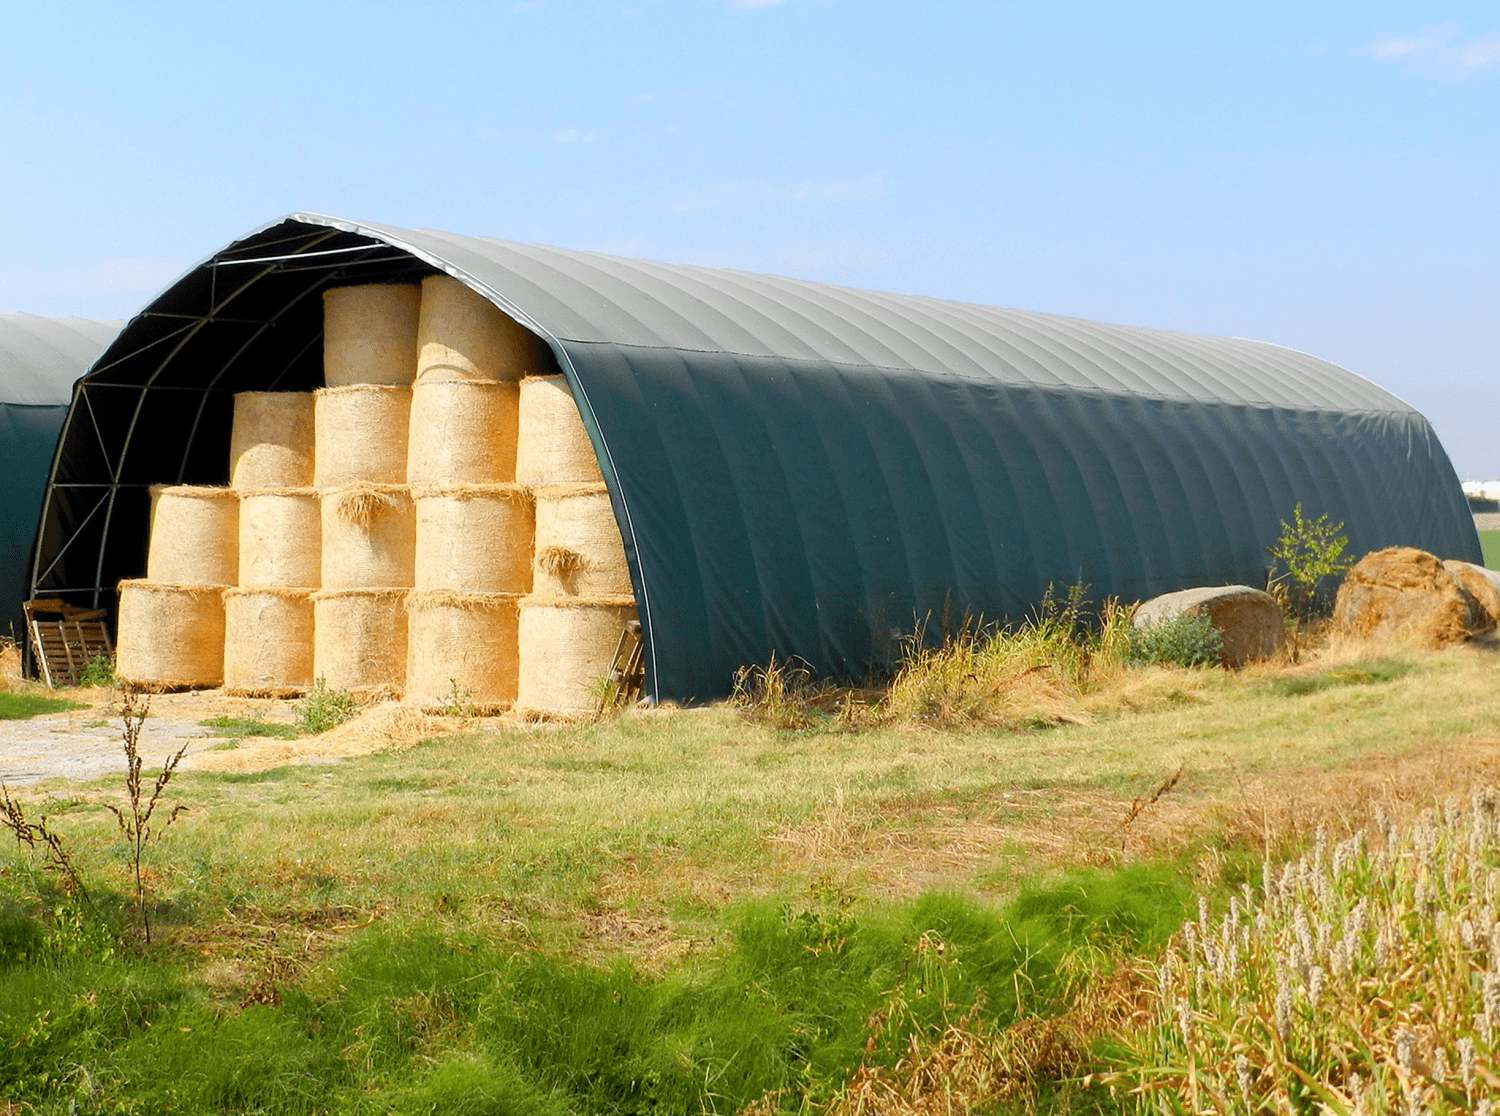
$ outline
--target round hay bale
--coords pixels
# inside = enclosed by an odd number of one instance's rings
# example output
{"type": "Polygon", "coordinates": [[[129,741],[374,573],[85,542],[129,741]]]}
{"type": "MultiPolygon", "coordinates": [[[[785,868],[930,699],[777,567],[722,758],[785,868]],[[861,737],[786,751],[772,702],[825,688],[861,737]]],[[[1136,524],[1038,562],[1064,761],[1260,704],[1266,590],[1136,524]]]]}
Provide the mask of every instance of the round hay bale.
{"type": "Polygon", "coordinates": [[[551,375],[524,379],[520,386],[516,478],[519,482],[536,485],[572,483],[593,483],[602,480],[598,460],[564,376],[551,375]]]}
{"type": "Polygon", "coordinates": [[[359,482],[376,483],[404,483],[406,476],[407,439],[411,405],[411,388],[363,385],[322,389],[315,393],[315,485],[324,488],[359,482]]]}
{"type": "Polygon", "coordinates": [[[415,552],[415,515],[409,491],[404,486],[360,484],[321,493],[321,586],[328,589],[409,587],[413,584],[415,552]]]}
{"type": "Polygon", "coordinates": [[[311,392],[244,392],[235,394],[230,447],[230,486],[238,490],[307,486],[312,483],[314,463],[314,398],[311,392]]]}
{"type": "Polygon", "coordinates": [[[1412,548],[1398,547],[1375,551],[1363,557],[1346,575],[1338,593],[1333,617],[1336,627],[1348,637],[1438,647],[1465,641],[1479,626],[1477,605],[1434,555],[1412,548]]]}
{"type": "Polygon", "coordinates": [[[296,487],[245,492],[240,500],[238,585],[244,588],[315,588],[320,585],[321,546],[320,499],[316,489],[296,487]]]}
{"type": "Polygon", "coordinates": [[[533,505],[530,490],[514,484],[419,489],[414,492],[416,535],[414,583],[418,590],[448,590],[466,593],[524,593],[530,591],[533,530],[533,505]]]}
{"type": "Polygon", "coordinates": [[[1444,568],[1473,600],[1476,606],[1476,628],[1481,631],[1488,631],[1500,626],[1500,572],[1461,561],[1452,560],[1443,562],[1444,568]]]}
{"type": "Polygon", "coordinates": [[[352,692],[361,697],[399,697],[405,685],[407,638],[406,589],[325,589],[314,592],[314,641],[313,670],[315,679],[323,679],[330,688],[352,692]]]}
{"type": "Polygon", "coordinates": [[[413,593],[408,602],[410,640],[408,652],[406,701],[431,709],[459,703],[487,713],[509,707],[515,701],[518,678],[517,594],[430,591],[413,593]]]}
{"type": "Polygon", "coordinates": [[[625,624],[637,616],[634,601],[627,596],[590,600],[531,597],[522,600],[519,625],[520,675],[516,705],[520,711],[548,716],[574,716],[591,714],[597,709],[601,685],[607,674],[625,624]]]}
{"type": "Polygon", "coordinates": [[[253,697],[290,697],[303,693],[312,685],[314,662],[314,612],[310,589],[290,588],[231,588],[224,593],[225,618],[224,687],[230,694],[253,697]]]}
{"type": "Polygon", "coordinates": [[[330,289],[324,292],[324,377],[327,387],[354,385],[410,385],[415,379],[417,363],[417,328],[421,297],[420,288],[414,284],[370,284],[330,289]]]}
{"type": "Polygon", "coordinates": [[[239,495],[230,488],[180,485],[151,487],[152,504],[147,569],[147,578],[156,583],[185,585],[234,585],[238,574],[238,533],[239,495]]]}
{"type": "Polygon", "coordinates": [[[1270,594],[1248,586],[1230,585],[1183,590],[1159,596],[1139,605],[1132,618],[1133,628],[1143,630],[1184,617],[1205,615],[1222,637],[1222,665],[1234,668],[1279,655],[1286,645],[1285,617],[1281,608],[1270,594]]]}
{"type": "Polygon", "coordinates": [[[419,381],[462,380],[519,380],[525,375],[544,372],[552,368],[552,358],[544,342],[493,305],[488,299],[448,275],[435,275],[422,280],[418,338],[417,377],[419,381]]]}
{"type": "Polygon", "coordinates": [[[222,585],[173,585],[143,579],[120,582],[116,656],[116,677],[139,689],[156,692],[219,686],[224,678],[225,616],[222,585]]]}
{"type": "Polygon", "coordinates": [[[631,595],[632,587],[621,535],[607,491],[602,483],[590,485],[547,486],[536,489],[536,517],[533,592],[538,596],[597,598],[631,595]]]}
{"type": "Polygon", "coordinates": [[[407,483],[431,485],[510,483],[515,477],[519,389],[516,383],[470,380],[421,382],[414,388],[411,407],[406,470],[407,483]]]}

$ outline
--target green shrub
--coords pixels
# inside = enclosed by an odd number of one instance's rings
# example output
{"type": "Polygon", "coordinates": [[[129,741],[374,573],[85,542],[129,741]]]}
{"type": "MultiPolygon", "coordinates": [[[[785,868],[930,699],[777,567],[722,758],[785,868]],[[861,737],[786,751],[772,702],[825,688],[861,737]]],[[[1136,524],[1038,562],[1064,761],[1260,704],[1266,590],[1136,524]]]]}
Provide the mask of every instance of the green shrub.
{"type": "Polygon", "coordinates": [[[114,687],[116,679],[114,659],[108,655],[101,653],[90,659],[85,665],[78,678],[78,686],[83,687],[114,687]]]}
{"type": "Polygon", "coordinates": [[[297,724],[303,732],[313,735],[320,734],[349,721],[360,712],[361,706],[357,699],[347,691],[329,687],[321,676],[316,679],[313,689],[296,704],[297,724]]]}
{"type": "Polygon", "coordinates": [[[1185,667],[1183,668],[1217,665],[1222,662],[1223,639],[1206,613],[1192,613],[1154,623],[1132,631],[1129,646],[1130,660],[1135,663],[1185,667]]]}
{"type": "Polygon", "coordinates": [[[1339,576],[1352,567],[1354,561],[1345,555],[1349,539],[1342,533],[1344,524],[1331,522],[1327,514],[1311,519],[1305,518],[1300,502],[1294,506],[1292,521],[1282,521],[1280,537],[1268,550],[1273,560],[1270,581],[1272,590],[1281,590],[1291,611],[1299,617],[1308,618],[1324,609],[1327,602],[1324,583],[1327,578],[1339,576]]]}

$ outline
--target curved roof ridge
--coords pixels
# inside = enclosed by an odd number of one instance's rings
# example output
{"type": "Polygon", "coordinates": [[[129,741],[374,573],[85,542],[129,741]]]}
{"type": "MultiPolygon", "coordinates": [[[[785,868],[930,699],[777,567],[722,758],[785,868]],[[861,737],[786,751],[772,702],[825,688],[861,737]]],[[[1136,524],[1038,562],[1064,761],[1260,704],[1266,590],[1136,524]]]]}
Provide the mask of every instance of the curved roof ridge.
{"type": "Polygon", "coordinates": [[[21,311],[0,312],[0,403],[28,406],[61,406],[69,402],[74,384],[120,331],[123,323],[118,321],[102,321],[72,316],[44,316],[21,311]]]}

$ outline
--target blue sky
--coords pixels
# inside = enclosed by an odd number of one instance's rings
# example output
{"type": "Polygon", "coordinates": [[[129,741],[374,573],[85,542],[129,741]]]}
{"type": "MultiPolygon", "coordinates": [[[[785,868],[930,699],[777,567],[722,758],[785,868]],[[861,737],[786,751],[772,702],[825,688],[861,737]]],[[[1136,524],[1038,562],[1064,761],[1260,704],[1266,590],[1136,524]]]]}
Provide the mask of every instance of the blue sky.
{"type": "Polygon", "coordinates": [[[296,208],[672,260],[710,263],[1132,323],[1273,340],[1338,361],[1394,390],[1432,417],[1464,476],[1500,475],[1500,10],[1492,4],[1018,5],[958,0],[643,0],[607,2],[7,4],[0,59],[0,308],[124,317],[199,257],[267,219],[296,208]]]}

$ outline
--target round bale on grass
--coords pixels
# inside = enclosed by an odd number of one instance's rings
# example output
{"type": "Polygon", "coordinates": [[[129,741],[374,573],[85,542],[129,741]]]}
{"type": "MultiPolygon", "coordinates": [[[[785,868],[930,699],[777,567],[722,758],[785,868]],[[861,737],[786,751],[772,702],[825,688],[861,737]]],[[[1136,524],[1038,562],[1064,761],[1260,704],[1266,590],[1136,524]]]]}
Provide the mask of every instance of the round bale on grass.
{"type": "Polygon", "coordinates": [[[1236,668],[1280,654],[1286,644],[1285,616],[1274,598],[1263,591],[1241,585],[1189,589],[1160,596],[1144,603],[1136,610],[1132,623],[1137,630],[1186,616],[1206,615],[1223,642],[1222,660],[1225,667],[1236,668]]]}
{"type": "Polygon", "coordinates": [[[1479,605],[1438,558],[1423,551],[1407,547],[1395,547],[1368,553],[1347,573],[1337,595],[1333,620],[1338,630],[1348,637],[1434,648],[1463,642],[1483,626],[1479,605]]]}
{"type": "Polygon", "coordinates": [[[139,579],[120,582],[116,656],[116,674],[121,681],[149,693],[215,687],[223,682],[225,639],[225,612],[222,585],[174,585],[139,579]]]}

